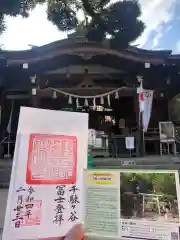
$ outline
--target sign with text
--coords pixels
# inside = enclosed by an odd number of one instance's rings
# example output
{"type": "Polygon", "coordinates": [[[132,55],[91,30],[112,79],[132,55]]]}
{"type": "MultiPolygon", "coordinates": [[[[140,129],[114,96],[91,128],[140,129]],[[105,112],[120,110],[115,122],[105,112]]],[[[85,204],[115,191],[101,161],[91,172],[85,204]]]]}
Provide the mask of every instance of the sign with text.
{"type": "Polygon", "coordinates": [[[125,143],[126,149],[134,149],[134,137],[125,137],[125,143]]]}
{"type": "Polygon", "coordinates": [[[84,170],[84,190],[85,204],[84,208],[85,214],[85,228],[87,239],[97,240],[98,239],[103,239],[146,240],[179,240],[180,212],[180,199],[179,176],[178,171],[152,170],[121,170],[104,170],[84,170]]]}
{"type": "Polygon", "coordinates": [[[3,234],[3,240],[34,239],[39,239],[65,236],[75,223],[83,221],[83,210],[82,212],[83,196],[82,192],[83,186],[83,169],[87,167],[88,127],[88,114],[82,113],[77,113],[61,111],[55,111],[22,107],[20,113],[13,164],[12,173],[7,204],[3,234]]]}

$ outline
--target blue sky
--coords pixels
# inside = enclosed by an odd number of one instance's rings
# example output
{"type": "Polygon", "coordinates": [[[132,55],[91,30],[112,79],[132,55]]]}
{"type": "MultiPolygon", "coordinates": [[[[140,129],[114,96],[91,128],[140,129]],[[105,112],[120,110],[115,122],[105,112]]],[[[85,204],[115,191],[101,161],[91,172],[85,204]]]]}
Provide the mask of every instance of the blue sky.
{"type": "Polygon", "coordinates": [[[152,30],[149,35],[148,39],[145,44],[144,46],[145,48],[154,49],[166,49],[173,50],[174,53],[180,53],[180,34],[179,30],[180,20],[180,1],[172,1],[171,7],[169,8],[166,20],[161,22],[157,28],[152,30]]]}
{"type": "MultiPolygon", "coordinates": [[[[153,49],[172,49],[174,53],[180,53],[180,33],[179,29],[180,23],[180,0],[139,0],[142,8],[142,14],[141,18],[145,23],[147,27],[142,35],[134,44],[138,44],[140,48],[153,49]]],[[[57,28],[47,21],[46,16],[46,5],[42,6],[38,6],[30,15],[29,19],[23,19],[20,17],[13,18],[7,17],[6,19],[7,29],[5,33],[1,36],[0,42],[5,50],[22,50],[30,48],[29,44],[39,46],[67,37],[67,33],[58,31],[57,28]]]]}

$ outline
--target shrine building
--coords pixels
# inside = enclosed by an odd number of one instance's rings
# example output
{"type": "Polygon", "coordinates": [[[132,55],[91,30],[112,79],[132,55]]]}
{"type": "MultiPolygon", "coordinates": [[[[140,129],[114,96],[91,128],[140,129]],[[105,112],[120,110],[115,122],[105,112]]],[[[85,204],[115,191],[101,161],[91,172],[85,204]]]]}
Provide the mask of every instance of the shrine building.
{"type": "MultiPolygon", "coordinates": [[[[24,51],[0,51],[0,97],[1,115],[0,140],[1,144],[0,153],[3,158],[7,153],[7,143],[10,139],[10,152],[13,152],[13,148],[15,140],[20,108],[22,106],[56,110],[84,111],[89,113],[89,129],[94,129],[99,135],[107,136],[108,141],[113,145],[113,139],[121,138],[119,144],[124,146],[125,136],[133,136],[138,139],[139,107],[139,98],[137,92],[139,85],[138,77],[141,77],[144,89],[153,90],[153,100],[150,121],[148,126],[148,130],[144,135],[146,154],[159,154],[159,122],[167,122],[172,121],[178,129],[179,119],[175,115],[172,109],[172,101],[180,92],[180,55],[174,55],[172,51],[164,50],[154,51],[142,49],[131,46],[124,50],[112,49],[106,44],[98,44],[93,42],[89,42],[83,36],[71,35],[66,39],[62,40],[39,47],[33,47],[32,49],[24,51]]],[[[107,154],[120,157],[129,154],[123,147],[118,149],[118,153],[111,149],[107,154]]],[[[133,156],[136,156],[137,151],[133,150],[133,156]]]]}

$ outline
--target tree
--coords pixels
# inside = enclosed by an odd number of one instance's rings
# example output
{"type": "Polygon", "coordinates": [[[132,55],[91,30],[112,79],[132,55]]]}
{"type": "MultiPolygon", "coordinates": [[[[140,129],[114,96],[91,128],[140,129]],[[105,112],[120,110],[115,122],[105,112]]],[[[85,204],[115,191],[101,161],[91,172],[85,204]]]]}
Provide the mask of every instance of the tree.
{"type": "MultiPolygon", "coordinates": [[[[177,95],[170,101],[169,106],[169,112],[171,116],[172,121],[176,123],[179,123],[180,121],[180,94],[177,95]]],[[[179,140],[179,135],[178,138],[179,140]]]]}
{"type": "Polygon", "coordinates": [[[4,17],[3,14],[0,14],[0,33],[2,33],[5,29],[4,17]]]}
{"type": "Polygon", "coordinates": [[[139,19],[141,12],[140,7],[137,1],[135,0],[120,1],[113,4],[109,4],[110,0],[102,0],[98,1],[94,0],[90,1],[86,0],[68,0],[68,4],[66,0],[58,0],[60,1],[51,4],[48,8],[48,19],[54,23],[60,30],[74,30],[78,25],[82,24],[86,27],[87,31],[87,36],[88,40],[92,41],[101,42],[106,39],[107,34],[111,37],[110,44],[111,46],[116,48],[125,47],[130,43],[140,36],[144,29],[144,23],[139,19]],[[86,15],[84,22],[79,22],[77,18],[77,11],[83,8],[86,15]]]}
{"type": "Polygon", "coordinates": [[[136,174],[130,173],[123,173],[125,174],[121,174],[121,180],[123,185],[125,189],[133,188],[134,183],[140,185],[140,192],[147,193],[163,194],[167,196],[169,195],[171,196],[175,196],[176,198],[176,188],[175,175],[170,173],[134,173],[136,174]]]}
{"type": "MultiPolygon", "coordinates": [[[[24,17],[28,17],[29,10],[34,8],[38,4],[47,2],[48,6],[47,11],[47,16],[50,21],[58,27],[58,29],[63,31],[76,30],[79,26],[83,27],[86,31],[86,37],[91,41],[101,42],[106,40],[108,34],[110,38],[109,43],[112,47],[118,48],[123,47],[127,47],[129,43],[130,43],[140,36],[144,29],[144,23],[139,19],[141,12],[140,7],[137,0],[125,0],[110,4],[110,0],[40,0],[0,0],[0,12],[3,18],[4,15],[8,15],[12,16],[21,15],[24,17]],[[84,19],[80,21],[77,16],[80,10],[83,16],[84,14],[84,19]]],[[[0,31],[2,32],[4,25],[0,21],[0,31]]]]}

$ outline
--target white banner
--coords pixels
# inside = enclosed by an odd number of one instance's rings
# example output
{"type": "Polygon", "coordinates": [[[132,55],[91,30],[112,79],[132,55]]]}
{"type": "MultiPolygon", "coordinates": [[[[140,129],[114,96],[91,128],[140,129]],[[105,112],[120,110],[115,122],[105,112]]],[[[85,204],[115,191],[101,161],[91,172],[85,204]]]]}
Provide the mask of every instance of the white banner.
{"type": "Polygon", "coordinates": [[[144,110],[142,114],[143,114],[143,126],[144,132],[146,132],[148,128],[149,123],[151,115],[152,106],[153,96],[153,91],[151,90],[144,90],[144,110]]]}

